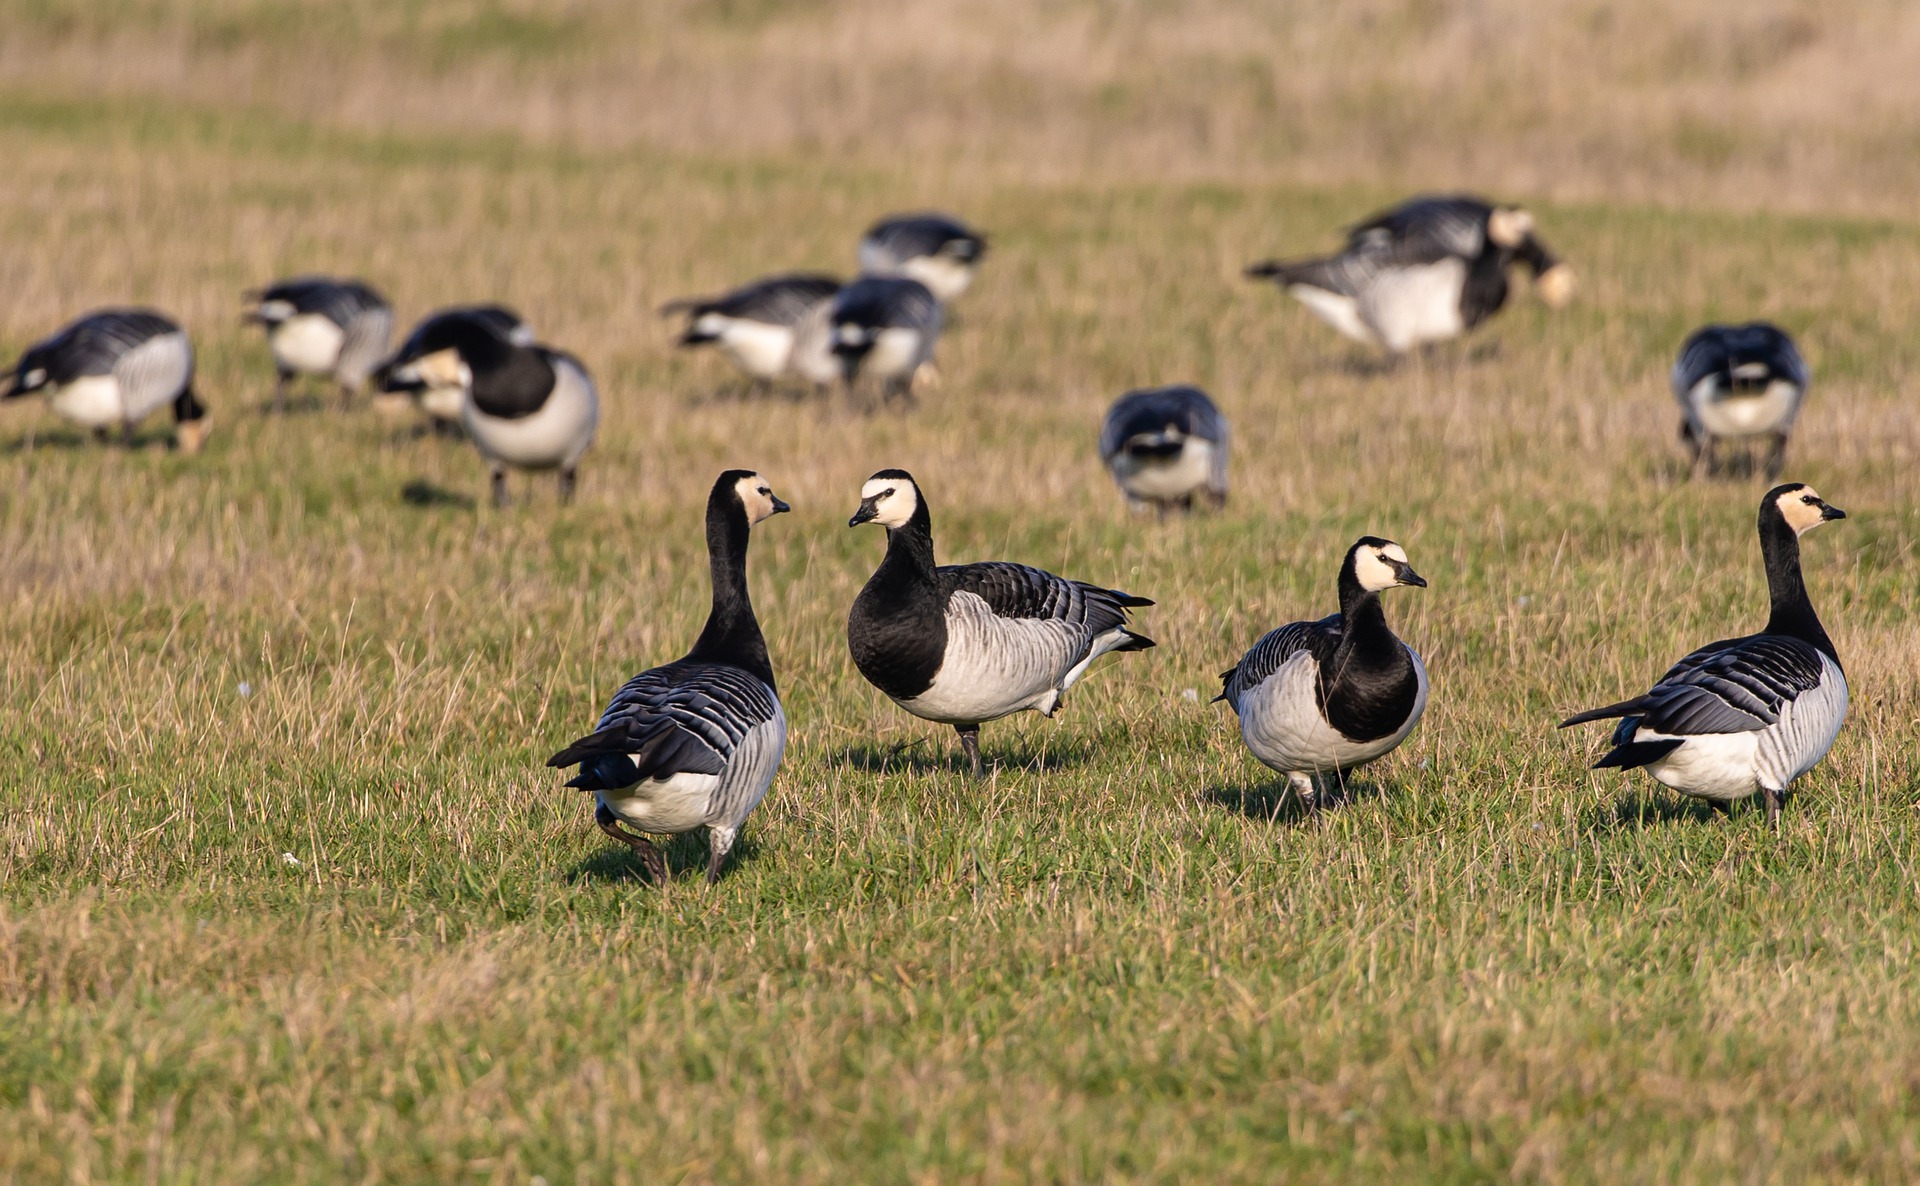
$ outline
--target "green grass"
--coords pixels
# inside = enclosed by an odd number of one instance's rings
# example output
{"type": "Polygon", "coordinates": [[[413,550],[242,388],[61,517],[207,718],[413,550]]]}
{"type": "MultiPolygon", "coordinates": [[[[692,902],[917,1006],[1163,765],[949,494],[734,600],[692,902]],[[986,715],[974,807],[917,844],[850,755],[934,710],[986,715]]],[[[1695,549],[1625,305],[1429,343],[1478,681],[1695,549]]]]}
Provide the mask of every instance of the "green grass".
{"type": "Polygon", "coordinates": [[[1386,376],[1278,295],[1235,278],[1245,260],[1325,245],[1390,189],[932,175],[868,159],[584,148],[306,123],[269,111],[12,95],[0,107],[0,224],[9,229],[0,346],[12,351],[90,305],[135,298],[179,312],[195,332],[217,433],[203,457],[91,447],[31,406],[0,415],[0,1175],[22,1181],[1203,1181],[1894,1182],[1920,1173],[1916,971],[1916,466],[1915,223],[1594,203],[1539,206],[1544,234],[1582,273],[1581,300],[1557,316],[1524,297],[1473,341],[1386,376]],[[1853,516],[1807,541],[1809,581],[1849,666],[1854,715],[1773,836],[1751,809],[1718,818],[1633,777],[1587,772],[1601,732],[1555,733],[1565,712],[1635,691],[1688,647],[1760,621],[1753,482],[1684,483],[1663,374],[1684,330],[1708,317],[1771,315],[1801,336],[1819,378],[1789,468],[1853,516]],[[503,297],[595,370],[608,407],[579,506],[489,510],[473,455],[361,412],[261,418],[271,370],[236,315],[242,287],[306,267],[368,274],[412,317],[438,301],[503,297]],[[718,887],[701,885],[697,839],[671,848],[681,879],[650,889],[542,761],[587,726],[626,675],[683,651],[706,609],[698,514],[714,473],[753,464],[797,509],[756,534],[752,581],[793,726],[785,765],[718,887]],[[1103,666],[1060,714],[988,725],[989,782],[964,779],[951,734],[906,717],[851,671],[841,631],[882,540],[844,526],[866,474],[908,466],[927,488],[944,557],[1020,559],[1157,598],[1139,622],[1162,646],[1103,666]],[[719,360],[673,352],[657,304],[778,267],[846,267],[859,229],[885,209],[951,205],[992,232],[995,249],[941,351],[945,381],[912,416],[858,417],[832,401],[731,399],[719,360]],[[1214,674],[1279,621],[1329,611],[1341,549],[1369,530],[1401,540],[1432,588],[1391,598],[1389,616],[1430,662],[1435,699],[1421,730],[1334,809],[1303,820],[1240,745],[1214,674]],[[1202,382],[1235,424],[1235,495],[1225,514],[1165,524],[1127,519],[1092,453],[1099,413],[1128,385],[1202,382]]]}

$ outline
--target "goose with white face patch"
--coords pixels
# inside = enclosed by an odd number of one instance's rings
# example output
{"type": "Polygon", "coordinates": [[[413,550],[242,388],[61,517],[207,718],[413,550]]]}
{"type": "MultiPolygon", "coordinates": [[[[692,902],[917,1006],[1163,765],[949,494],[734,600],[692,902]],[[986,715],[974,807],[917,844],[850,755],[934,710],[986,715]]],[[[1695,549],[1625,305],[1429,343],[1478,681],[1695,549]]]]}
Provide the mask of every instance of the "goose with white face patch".
{"type": "Polygon", "coordinates": [[[1128,610],[1154,604],[1148,599],[1060,577],[1035,568],[1007,562],[936,565],[928,505],[913,478],[904,470],[888,469],[867,480],[849,527],[875,522],[887,529],[886,557],[853,603],[847,635],[853,660],[863,676],[913,716],[955,726],[975,777],[980,775],[979,725],[1027,709],[1052,717],[1066,693],[1102,654],[1149,649],[1154,641],[1127,629],[1128,610]]]}
{"type": "Polygon", "coordinates": [[[1419,346],[1461,336],[1500,310],[1509,295],[1508,271],[1516,262],[1530,268],[1542,299],[1556,309],[1572,298],[1572,271],[1552,255],[1535,235],[1533,215],[1519,207],[1495,205],[1473,196],[1419,197],[1353,227],[1343,251],[1327,257],[1256,263],[1245,270],[1249,277],[1272,280],[1344,336],[1398,355],[1419,346]]]}
{"type": "Polygon", "coordinates": [[[828,313],[832,350],[850,392],[862,378],[879,383],[883,400],[911,399],[914,382],[923,367],[929,367],[944,321],[944,309],[925,285],[910,278],[862,276],[842,289],[835,297],[828,313]]]}
{"type": "Polygon", "coordinates": [[[1759,794],[1764,797],[1769,823],[1775,829],[1791,783],[1823,759],[1839,734],[1848,706],[1848,686],[1835,649],[1808,596],[1802,573],[1799,537],[1823,523],[1847,517],[1804,484],[1791,483],[1770,490],[1759,505],[1758,529],[1771,602],[1767,625],[1760,633],[1712,643],[1682,658],[1644,695],[1574,715],[1559,727],[1619,717],[1610,749],[1593,768],[1644,768],[1657,781],[1686,795],[1725,803],[1759,794]]]}
{"type": "Polygon", "coordinates": [[[744,821],[766,795],[783,755],[787,727],[765,643],[751,604],[746,578],[746,559],[751,527],[790,509],[756,472],[730,469],[718,478],[707,501],[706,523],[713,601],[705,628],[686,657],[634,676],[615,694],[594,730],[550,758],[550,768],[580,767],[567,785],[596,795],[596,824],[608,835],[633,849],[655,882],[664,885],[669,875],[663,855],[643,834],[680,834],[705,826],[709,837],[708,883],[716,882],[744,821]]]}
{"type": "Polygon", "coordinates": [[[662,315],[686,314],[689,322],[678,343],[682,348],[713,344],[739,370],[763,385],[785,376],[794,375],[821,387],[834,382],[841,370],[832,353],[828,317],[834,297],[842,286],[837,278],[820,274],[798,273],[767,277],[716,297],[679,300],[662,307],[662,315]]]}
{"type": "Polygon", "coordinates": [[[136,426],[162,407],[172,407],[176,444],[184,453],[198,453],[211,429],[206,410],[194,393],[195,357],[187,333],[173,320],[150,309],[112,309],[89,313],[27,350],[17,362],[0,398],[10,400],[44,392],[55,415],[90,429],[100,438],[116,427],[130,445],[136,426]]]}
{"type": "Polygon", "coordinates": [[[340,387],[343,409],[348,406],[387,353],[394,325],[394,312],[383,296],[361,281],[320,276],[300,276],[249,293],[248,320],[263,326],[275,361],[276,375],[273,411],[285,412],[287,386],[299,375],[330,376],[340,387]]]}
{"type": "MultiPolygon", "coordinates": [[[[399,400],[403,409],[409,402],[421,412],[435,431],[445,435],[458,435],[467,392],[456,373],[419,376],[418,383],[390,387],[392,358],[373,373],[374,386],[386,397],[399,400]]],[[[419,321],[393,357],[418,356],[418,344],[425,335],[438,334],[446,323],[461,321],[495,335],[515,346],[530,347],[537,341],[534,332],[517,311],[504,305],[489,303],[443,307],[419,321]]]]}
{"type": "Polygon", "coordinates": [[[1244,742],[1259,761],[1286,775],[1304,805],[1314,807],[1321,789],[1347,772],[1393,751],[1413,732],[1428,705],[1429,683],[1421,657],[1391,631],[1380,603],[1381,592],[1396,587],[1427,587],[1398,544],[1370,535],[1355,542],[1344,557],[1337,582],[1341,611],[1317,621],[1296,621],[1264,635],[1234,668],[1224,672],[1221,696],[1237,712],[1244,742]]]}
{"type": "Polygon", "coordinates": [[[1228,435],[1227,423],[1211,399],[1197,387],[1179,385],[1131,391],[1113,404],[1104,423],[1099,444],[1101,457],[1133,509],[1191,510],[1196,496],[1218,508],[1224,506],[1227,497],[1228,435]]]}
{"type": "Polygon", "coordinates": [[[1768,482],[1778,478],[1790,434],[1810,381],[1809,369],[1790,336],[1765,321],[1736,326],[1709,325],[1692,333],[1684,344],[1671,374],[1672,391],[1682,410],[1681,437],[1692,453],[1692,474],[1699,477],[1713,471],[1715,445],[1722,440],[1743,442],[1763,438],[1769,443],[1763,470],[1768,482]]]}
{"type": "Polygon", "coordinates": [[[984,236],[950,215],[929,212],[888,216],[869,228],[858,247],[859,269],[865,274],[906,276],[922,282],[941,303],[953,301],[969,287],[988,246],[984,236]]]}
{"type": "Polygon", "coordinates": [[[558,471],[560,500],[568,504],[574,494],[579,461],[593,441],[599,418],[598,393],[583,364],[571,355],[540,344],[524,344],[502,334],[484,318],[464,315],[437,318],[422,326],[380,371],[381,388],[390,392],[459,389],[461,424],[489,467],[495,505],[508,506],[507,470],[558,471]]]}

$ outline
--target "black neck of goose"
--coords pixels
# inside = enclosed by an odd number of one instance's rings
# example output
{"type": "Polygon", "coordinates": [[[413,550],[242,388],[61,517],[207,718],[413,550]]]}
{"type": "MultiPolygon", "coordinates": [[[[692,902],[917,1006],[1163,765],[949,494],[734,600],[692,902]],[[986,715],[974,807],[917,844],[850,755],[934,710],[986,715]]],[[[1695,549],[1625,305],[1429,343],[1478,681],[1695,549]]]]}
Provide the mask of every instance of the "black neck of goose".
{"type": "Polygon", "coordinates": [[[1342,619],[1341,647],[1350,653],[1368,657],[1392,655],[1397,640],[1388,626],[1378,592],[1366,590],[1358,580],[1351,557],[1340,573],[1339,590],[1342,619]]]}
{"type": "Polygon", "coordinates": [[[770,687],[776,687],[765,642],[752,607],[746,577],[746,559],[750,529],[744,508],[731,490],[716,490],[709,501],[706,524],[712,588],[712,606],[705,628],[686,658],[731,664],[756,676],[770,687]]]}
{"type": "Polygon", "coordinates": [[[1800,547],[1797,535],[1776,508],[1769,505],[1760,519],[1760,536],[1770,595],[1771,609],[1766,632],[1800,638],[1838,662],[1837,651],[1814,610],[1803,579],[1800,547]]]}
{"type": "Polygon", "coordinates": [[[914,512],[904,526],[888,529],[888,550],[874,577],[893,587],[933,586],[937,583],[935,551],[932,537],[930,513],[923,499],[917,501],[914,512]]]}

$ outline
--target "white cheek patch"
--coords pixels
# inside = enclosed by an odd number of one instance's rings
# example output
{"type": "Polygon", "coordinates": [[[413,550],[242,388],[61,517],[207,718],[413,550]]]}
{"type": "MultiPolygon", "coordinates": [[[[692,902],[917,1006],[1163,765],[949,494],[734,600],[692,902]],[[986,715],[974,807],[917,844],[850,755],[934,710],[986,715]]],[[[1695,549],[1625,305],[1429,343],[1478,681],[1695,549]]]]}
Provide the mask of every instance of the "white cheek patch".
{"type": "Polygon", "coordinates": [[[20,382],[22,387],[31,388],[38,387],[47,379],[47,371],[42,368],[35,368],[22,376],[20,382]]]}
{"type": "Polygon", "coordinates": [[[878,479],[869,481],[862,487],[861,500],[877,499],[873,521],[889,528],[903,527],[912,517],[918,504],[917,492],[911,483],[896,479],[878,479]]]}
{"type": "Polygon", "coordinates": [[[1397,583],[1397,578],[1392,568],[1382,558],[1383,549],[1379,552],[1369,549],[1361,552],[1356,558],[1356,575],[1363,589],[1376,592],[1394,587],[1397,583]]]}
{"type": "Polygon", "coordinates": [[[280,321],[290,318],[295,312],[295,308],[291,303],[284,300],[271,300],[262,303],[258,309],[258,315],[265,320],[280,321]]]}
{"type": "Polygon", "coordinates": [[[413,363],[411,369],[420,379],[434,386],[455,387],[466,387],[471,385],[471,372],[457,352],[451,349],[445,349],[422,357],[413,363]]]}
{"type": "Polygon", "coordinates": [[[863,344],[867,337],[866,333],[861,327],[851,324],[845,324],[838,328],[836,336],[839,342],[846,345],[855,346],[863,344]]]}
{"type": "Polygon", "coordinates": [[[1389,543],[1381,549],[1381,554],[1391,560],[1403,564],[1408,563],[1408,558],[1403,548],[1396,543],[1389,543]]]}

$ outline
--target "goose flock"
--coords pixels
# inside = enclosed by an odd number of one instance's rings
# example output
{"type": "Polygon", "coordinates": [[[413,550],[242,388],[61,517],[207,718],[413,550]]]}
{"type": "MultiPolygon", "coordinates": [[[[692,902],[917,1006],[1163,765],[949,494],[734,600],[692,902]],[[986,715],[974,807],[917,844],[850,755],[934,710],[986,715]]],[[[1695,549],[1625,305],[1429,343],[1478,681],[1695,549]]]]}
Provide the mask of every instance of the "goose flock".
{"type": "MultiPolygon", "coordinates": [[[[905,469],[885,467],[864,480],[848,527],[883,527],[886,551],[847,611],[847,654],[860,676],[911,716],[954,727],[972,777],[985,777],[981,725],[1029,710],[1053,717],[1102,656],[1156,647],[1131,621],[1152,599],[1008,559],[938,564],[928,490],[905,469]]],[[[547,759],[594,799],[594,822],[663,884],[671,870],[652,838],[706,830],[708,881],[718,880],[749,816],[771,790],[790,729],[745,575],[751,532],[789,507],[758,471],[730,468],[713,482],[704,510],[712,602],[705,628],[683,657],[636,674],[615,692],[591,730],[547,759]]],[[[269,410],[285,415],[293,387],[307,377],[333,383],[344,409],[369,390],[385,410],[412,407],[435,433],[464,436],[484,464],[495,504],[510,505],[510,473],[554,473],[561,504],[571,501],[602,416],[599,390],[582,360],[540,340],[515,309],[490,303],[451,304],[426,314],[394,348],[395,308],[363,279],[301,274],[248,292],[245,319],[263,328],[275,375],[269,410]]],[[[1771,605],[1761,632],[1706,645],[1681,659],[1645,692],[1562,722],[1618,721],[1599,768],[1640,769],[1679,793],[1722,804],[1758,796],[1774,828],[1796,780],[1821,761],[1840,733],[1850,694],[1838,652],[1815,611],[1801,571],[1800,536],[1845,515],[1803,484],[1787,482],[1765,493],[1757,522],[1771,605]]],[[[712,346],[759,389],[790,381],[821,391],[840,384],[856,403],[909,405],[938,378],[934,358],[952,303],[974,284],[988,240],[954,216],[927,212],[883,217],[858,240],[852,280],[807,270],[774,273],[713,295],[672,300],[660,313],[682,319],[679,347],[712,346]]],[[[1349,546],[1336,573],[1337,612],[1284,624],[1259,637],[1220,678],[1246,750],[1313,811],[1356,770],[1396,750],[1419,726],[1434,690],[1419,652],[1390,628],[1382,594],[1427,585],[1400,544],[1369,533],[1349,546]]],[[[1546,247],[1528,210],[1464,195],[1421,196],[1355,224],[1334,254],[1252,264],[1245,274],[1274,282],[1342,335],[1384,352],[1390,361],[1474,331],[1508,303],[1512,270],[1524,267],[1543,302],[1557,309],[1573,296],[1573,271],[1546,247]]],[[[181,453],[205,447],[211,419],[194,386],[194,348],[181,324],[150,308],[92,311],[26,349],[6,377],[0,400],[43,394],[55,416],[131,444],[142,421],[168,407],[181,453]]],[[[1744,467],[1776,481],[1811,379],[1807,363],[1784,330],[1760,323],[1702,326],[1683,342],[1670,380],[1695,478],[1725,472],[1723,449],[1763,447],[1744,467]]],[[[1200,387],[1178,384],[1127,391],[1111,407],[1098,431],[1097,452],[1130,510],[1164,516],[1227,506],[1230,438],[1226,416],[1200,387]]]]}

